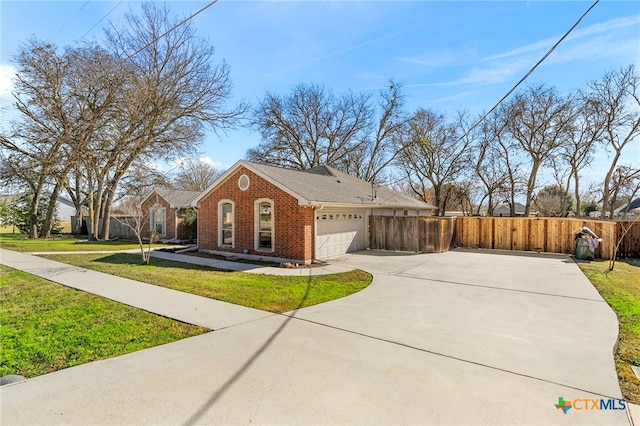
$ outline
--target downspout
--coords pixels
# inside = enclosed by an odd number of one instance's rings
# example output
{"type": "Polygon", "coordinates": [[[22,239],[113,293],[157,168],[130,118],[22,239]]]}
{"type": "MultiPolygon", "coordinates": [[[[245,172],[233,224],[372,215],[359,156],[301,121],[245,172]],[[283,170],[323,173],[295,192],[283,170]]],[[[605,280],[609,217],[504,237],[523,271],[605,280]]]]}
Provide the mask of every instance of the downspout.
{"type": "Polygon", "coordinates": [[[174,239],[178,239],[178,213],[179,207],[174,209],[174,217],[175,215],[174,222],[174,239]]]}

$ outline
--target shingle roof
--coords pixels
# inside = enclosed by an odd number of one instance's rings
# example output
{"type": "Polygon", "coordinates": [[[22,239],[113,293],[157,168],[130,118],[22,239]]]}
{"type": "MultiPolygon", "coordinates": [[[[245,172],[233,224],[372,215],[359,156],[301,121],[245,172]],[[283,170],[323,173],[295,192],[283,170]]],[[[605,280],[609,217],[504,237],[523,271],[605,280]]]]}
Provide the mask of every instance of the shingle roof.
{"type": "Polygon", "coordinates": [[[191,206],[191,202],[203,192],[197,191],[192,191],[180,190],[165,188],[157,188],[153,190],[157,193],[169,203],[172,208],[181,207],[186,207],[191,206]]]}
{"type": "MultiPolygon", "coordinates": [[[[497,206],[493,209],[494,215],[497,214],[510,214],[510,206],[507,204],[501,204],[497,206]]],[[[517,214],[524,214],[525,209],[525,205],[522,204],[518,202],[514,202],[514,212],[517,214]]]]}
{"type": "MultiPolygon", "coordinates": [[[[360,205],[370,207],[381,207],[427,209],[436,209],[431,205],[384,187],[372,187],[370,183],[349,175],[329,166],[322,166],[302,171],[287,169],[243,161],[239,161],[230,171],[234,170],[239,166],[244,166],[293,193],[299,198],[311,204],[328,203],[326,204],[360,205]]],[[[224,180],[224,175],[220,180],[224,180]]]]}
{"type": "Polygon", "coordinates": [[[640,208],[640,198],[637,198],[630,203],[623,206],[615,210],[616,213],[621,213],[630,212],[640,208]]]}

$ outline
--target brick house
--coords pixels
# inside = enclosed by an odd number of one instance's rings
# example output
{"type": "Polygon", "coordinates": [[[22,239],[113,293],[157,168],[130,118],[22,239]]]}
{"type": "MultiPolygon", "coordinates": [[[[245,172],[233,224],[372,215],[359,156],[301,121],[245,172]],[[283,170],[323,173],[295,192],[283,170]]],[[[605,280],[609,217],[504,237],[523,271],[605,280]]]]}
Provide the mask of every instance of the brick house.
{"type": "Polygon", "coordinates": [[[144,217],[145,222],[149,224],[142,236],[149,239],[150,232],[154,229],[161,240],[168,241],[176,239],[181,240],[189,240],[196,239],[197,235],[183,224],[184,217],[188,210],[194,209],[191,204],[194,199],[202,193],[199,191],[188,191],[163,188],[156,188],[142,200],[140,204],[144,217]]]}
{"type": "Polygon", "coordinates": [[[374,187],[369,183],[327,166],[322,166],[302,171],[286,169],[243,161],[239,161],[222,175],[216,182],[195,199],[191,205],[198,207],[198,249],[202,252],[217,254],[234,254],[240,257],[255,259],[267,258],[274,261],[291,261],[308,265],[315,259],[324,259],[368,248],[368,216],[376,215],[430,216],[436,207],[383,187],[374,187]]]}

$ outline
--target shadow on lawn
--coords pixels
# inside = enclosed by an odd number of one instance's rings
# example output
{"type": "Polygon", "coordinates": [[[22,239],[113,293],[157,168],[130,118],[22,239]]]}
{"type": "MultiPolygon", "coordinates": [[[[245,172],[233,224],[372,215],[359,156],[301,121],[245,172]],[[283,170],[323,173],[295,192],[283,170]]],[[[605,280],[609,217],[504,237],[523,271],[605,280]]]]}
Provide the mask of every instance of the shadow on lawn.
{"type": "Polygon", "coordinates": [[[307,286],[305,292],[298,305],[290,314],[285,315],[286,319],[282,323],[275,331],[272,335],[268,337],[265,341],[245,363],[216,391],[208,399],[185,423],[185,425],[191,425],[196,424],[233,385],[238,380],[245,374],[254,363],[268,348],[283,331],[298,311],[304,304],[308,297],[311,285],[311,273],[307,279],[307,286]]]}
{"type": "Polygon", "coordinates": [[[152,257],[149,265],[144,265],[142,261],[142,256],[138,253],[114,253],[94,260],[93,262],[103,263],[117,265],[128,265],[144,267],[175,268],[208,271],[235,272],[233,271],[206,266],[156,258],[152,257]]]}

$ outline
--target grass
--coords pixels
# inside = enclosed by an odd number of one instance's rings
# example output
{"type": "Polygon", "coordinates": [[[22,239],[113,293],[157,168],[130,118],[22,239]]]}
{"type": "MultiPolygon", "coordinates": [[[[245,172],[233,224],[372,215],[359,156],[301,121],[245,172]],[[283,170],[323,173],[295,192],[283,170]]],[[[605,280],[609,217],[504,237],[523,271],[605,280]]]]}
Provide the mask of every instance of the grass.
{"type": "Polygon", "coordinates": [[[616,314],[619,322],[619,334],[614,353],[614,357],[620,385],[623,396],[629,402],[640,404],[640,380],[631,369],[631,365],[640,366],[640,262],[636,260],[632,262],[617,261],[613,271],[608,271],[608,260],[600,260],[587,263],[579,261],[578,265],[616,314]]]}
{"type": "Polygon", "coordinates": [[[276,313],[286,312],[340,298],[359,291],[369,285],[372,275],[359,270],[336,274],[308,277],[279,276],[222,271],[200,266],[153,258],[150,265],[141,265],[139,255],[122,253],[120,254],[58,254],[42,256],[50,259],[77,266],[177,290],[236,304],[276,313]]]}
{"type": "MultiPolygon", "coordinates": [[[[17,227],[9,225],[0,225],[0,233],[19,234],[20,234],[20,230],[17,227]]],[[[71,233],[71,222],[69,221],[61,221],[57,223],[62,233],[71,233]]]]}
{"type": "Polygon", "coordinates": [[[17,374],[28,378],[89,362],[113,357],[163,344],[210,331],[205,328],[186,324],[84,292],[74,290],[32,275],[0,265],[0,302],[2,306],[0,313],[0,338],[2,342],[0,362],[0,375],[17,374]]]}
{"type": "Polygon", "coordinates": [[[37,239],[31,240],[24,234],[1,233],[0,236],[0,247],[11,250],[22,252],[59,252],[82,251],[91,251],[120,250],[139,249],[138,242],[123,240],[97,241],[89,241],[85,238],[76,238],[75,236],[62,234],[62,236],[49,239],[37,239]]]}

